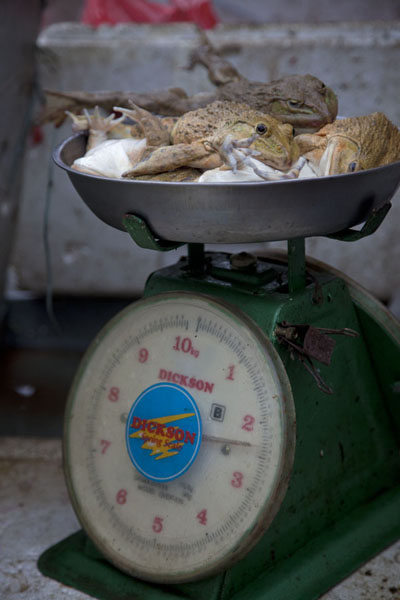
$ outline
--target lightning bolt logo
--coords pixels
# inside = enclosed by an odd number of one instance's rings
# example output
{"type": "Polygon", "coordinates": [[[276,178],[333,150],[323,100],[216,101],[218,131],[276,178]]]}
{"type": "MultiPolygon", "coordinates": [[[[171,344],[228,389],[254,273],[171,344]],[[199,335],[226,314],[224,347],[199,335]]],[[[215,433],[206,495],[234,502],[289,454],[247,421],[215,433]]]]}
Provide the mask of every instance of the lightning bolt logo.
{"type": "Polygon", "coordinates": [[[168,458],[178,454],[185,442],[177,439],[174,435],[179,428],[178,426],[169,426],[167,434],[164,429],[164,426],[172,422],[195,416],[195,413],[185,413],[181,414],[152,418],[148,424],[154,424],[156,431],[152,426],[152,430],[143,428],[129,435],[129,438],[144,439],[141,448],[150,451],[150,456],[154,456],[156,460],[168,458]]]}

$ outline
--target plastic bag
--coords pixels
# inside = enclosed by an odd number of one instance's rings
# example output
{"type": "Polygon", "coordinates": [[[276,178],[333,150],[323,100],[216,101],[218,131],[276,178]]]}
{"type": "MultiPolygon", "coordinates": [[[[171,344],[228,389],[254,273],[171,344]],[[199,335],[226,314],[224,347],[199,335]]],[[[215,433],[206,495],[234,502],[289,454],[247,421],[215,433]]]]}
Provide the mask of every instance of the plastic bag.
{"type": "Polygon", "coordinates": [[[81,19],[83,23],[96,26],[103,24],[113,24],[130,22],[141,23],[192,22],[205,29],[213,28],[217,23],[217,19],[214,13],[211,0],[171,0],[167,3],[150,2],[146,0],[86,0],[81,19]]]}

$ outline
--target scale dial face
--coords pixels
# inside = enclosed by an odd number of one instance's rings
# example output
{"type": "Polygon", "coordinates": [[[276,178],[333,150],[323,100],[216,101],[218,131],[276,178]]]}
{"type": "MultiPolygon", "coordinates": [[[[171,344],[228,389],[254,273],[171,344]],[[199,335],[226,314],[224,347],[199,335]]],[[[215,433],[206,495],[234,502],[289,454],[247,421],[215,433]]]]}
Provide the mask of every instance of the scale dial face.
{"type": "Polygon", "coordinates": [[[65,420],[64,452],[67,483],[74,508],[83,528],[104,556],[118,568],[132,575],[149,581],[171,583],[199,579],[231,566],[257,542],[273,520],[286,492],[293,460],[295,437],[294,406],[289,382],[280,358],[269,340],[244,313],[210,297],[182,292],[170,292],[138,301],[119,314],[103,329],[84,357],[70,393],[65,420]]]}

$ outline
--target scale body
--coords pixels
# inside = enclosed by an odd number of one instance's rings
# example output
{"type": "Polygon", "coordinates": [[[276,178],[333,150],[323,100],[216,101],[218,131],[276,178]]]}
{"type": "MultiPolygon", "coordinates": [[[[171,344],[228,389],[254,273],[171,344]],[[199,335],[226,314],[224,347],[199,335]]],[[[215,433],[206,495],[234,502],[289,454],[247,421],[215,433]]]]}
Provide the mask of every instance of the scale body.
{"type": "MultiPolygon", "coordinates": [[[[247,581],[258,577],[262,597],[280,598],[279,586],[268,594],[268,584],[263,588],[263,577],[268,581],[268,570],[280,564],[291,589],[290,598],[319,597],[308,588],[308,596],[303,595],[304,573],[301,581],[292,578],[289,563],[284,567],[288,555],[296,562],[296,552],[310,544],[310,538],[335,537],[335,528],[346,516],[347,526],[356,538],[355,547],[338,545],[333,556],[319,557],[321,563],[317,568],[310,563],[307,568],[307,585],[320,579],[334,580],[333,572],[340,562],[356,565],[375,535],[397,539],[399,531],[399,466],[398,447],[399,433],[398,388],[396,384],[400,368],[399,325],[387,318],[385,309],[364,292],[328,271],[308,271],[313,277],[303,290],[293,294],[287,294],[287,265],[283,261],[258,260],[258,270],[248,273],[231,268],[229,255],[210,253],[208,270],[203,277],[191,276],[187,261],[153,274],[147,283],[146,295],[173,289],[185,289],[219,297],[246,312],[272,340],[283,361],[292,386],[296,415],[296,453],[288,491],[282,506],[272,525],[255,549],[224,575],[224,597],[228,598],[247,581]],[[330,366],[319,364],[318,368],[325,382],[333,388],[333,394],[329,395],[319,389],[310,374],[291,352],[276,340],[275,331],[281,322],[311,324],[316,327],[336,329],[351,328],[360,333],[358,338],[337,337],[330,366]],[[367,520],[360,526],[360,505],[366,510],[381,512],[381,519],[387,509],[387,530],[381,521],[379,534],[367,520]],[[380,330],[382,318],[392,326],[386,330],[380,330]],[[382,494],[380,510],[376,500],[382,494]]],[[[246,597],[254,597],[251,582],[246,597]]],[[[281,598],[289,597],[287,587],[281,598]]]]}
{"type": "MultiPolygon", "coordinates": [[[[274,260],[260,259],[247,269],[234,269],[227,253],[205,253],[202,273],[186,259],[152,274],[146,285],[144,298],[167,297],[175,293],[220,299],[229,309],[243,311],[272,341],[283,362],[293,390],[296,418],[295,457],[288,490],[279,511],[258,543],[231,567],[213,576],[196,582],[168,584],[170,597],[207,598],[285,598],[316,598],[325,590],[399,535],[399,472],[398,445],[399,427],[397,379],[400,361],[400,328],[384,308],[364,291],[318,265],[308,267],[308,284],[296,293],[288,294],[288,269],[282,256],[274,260]],[[330,366],[319,365],[321,378],[333,389],[333,395],[320,390],[310,374],[276,338],[275,330],[282,323],[308,323],[319,328],[340,330],[346,327],[359,333],[358,337],[337,336],[330,366]]],[[[128,578],[142,598],[154,598],[164,586],[128,578]]],[[[97,551],[87,542],[83,554],[96,558],[97,551]]],[[[105,569],[105,590],[108,576],[105,569]]]]}
{"type": "MultiPolygon", "coordinates": [[[[149,276],[141,301],[113,320],[92,344],[75,380],[66,414],[65,456],[67,480],[73,506],[88,536],[81,532],[45,552],[38,563],[42,572],[103,600],[114,598],[220,600],[236,599],[307,600],[317,598],[375,554],[400,537],[400,464],[398,451],[400,436],[400,325],[378,301],[352,281],[327,266],[305,258],[303,237],[289,241],[288,255],[278,254],[266,258],[205,251],[202,244],[188,244],[188,257],[149,276]],[[266,373],[262,385],[271,387],[268,410],[278,440],[269,491],[260,492],[263,508],[249,529],[238,533],[237,548],[230,547],[221,557],[188,568],[181,574],[173,567],[169,578],[164,566],[151,567],[151,552],[137,571],[114,554],[101,539],[101,513],[97,512],[93,496],[97,485],[100,506],[107,481],[98,479],[89,495],[74,475],[82,461],[91,462],[89,451],[81,455],[75,448],[91,434],[91,410],[81,412],[83,425],[73,415],[76,397],[88,395],[107,381],[104,403],[113,386],[111,373],[118,363],[117,342],[112,341],[113,330],[122,341],[125,335],[117,323],[149,305],[155,316],[158,306],[176,302],[180,308],[186,300],[204,315],[208,305],[234,328],[237,321],[243,329],[242,344],[262,348],[266,373]],[[100,347],[101,367],[96,365],[96,352],[100,347]],[[279,397],[277,412],[273,418],[274,400],[279,397]]],[[[118,492],[127,492],[124,477],[139,472],[127,457],[131,427],[140,420],[134,409],[151,387],[168,384],[189,392],[201,408],[207,382],[210,399],[203,421],[202,447],[181,476],[183,481],[201,465],[200,453],[207,443],[220,443],[219,460],[236,455],[235,441],[245,443],[247,431],[226,435],[225,441],[206,441],[208,425],[214,417],[213,427],[229,411],[227,394],[219,396],[211,381],[221,355],[210,352],[193,375],[193,386],[182,369],[181,354],[194,355],[199,351],[193,331],[186,335],[177,316],[171,327],[175,347],[168,356],[168,369],[159,362],[152,378],[126,403],[119,430],[104,442],[118,440],[126,466],[113,488],[115,503],[106,510],[118,512],[118,492]]],[[[141,217],[127,215],[122,223],[139,246],[167,251],[177,245],[156,238],[141,217]]],[[[150,536],[156,548],[158,535],[166,523],[161,496],[150,536]]],[[[248,416],[262,420],[249,387],[249,410],[241,409],[240,423],[251,426],[248,416]]],[[[227,473],[231,496],[246,472],[245,464],[227,473]]],[[[346,232],[339,237],[348,242],[373,232],[374,215],[359,232],[346,232]]],[[[195,514],[201,530],[213,508],[211,487],[209,505],[199,505],[195,514]]],[[[79,175],[85,186],[102,178],[79,175]]],[[[246,403],[246,389],[240,389],[239,405],[246,403]]],[[[125,536],[121,529],[114,528],[112,535],[122,540],[125,536]]],[[[225,366],[224,379],[233,374],[233,364],[225,366]]],[[[149,488],[158,489],[165,484],[154,482],[155,474],[149,488]]],[[[83,467],[81,479],[90,474],[90,468],[83,467]]],[[[227,495],[227,512],[233,506],[227,495]]],[[[220,489],[218,480],[214,485],[216,495],[220,489]]],[[[105,412],[98,421],[108,422],[105,412]]],[[[129,370],[122,377],[128,382],[129,370]]]]}

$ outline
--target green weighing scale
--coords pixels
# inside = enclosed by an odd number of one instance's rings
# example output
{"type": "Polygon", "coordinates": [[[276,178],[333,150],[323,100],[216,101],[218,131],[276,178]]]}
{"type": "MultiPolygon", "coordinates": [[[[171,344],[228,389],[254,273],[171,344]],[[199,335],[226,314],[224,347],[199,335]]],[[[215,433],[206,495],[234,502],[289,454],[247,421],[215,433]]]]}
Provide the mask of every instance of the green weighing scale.
{"type": "Polygon", "coordinates": [[[55,152],[55,162],[66,170],[79,195],[100,219],[119,229],[125,229],[140,247],[166,252],[188,242],[188,256],[150,275],[142,298],[114,317],[97,336],[84,357],[73,384],[65,416],[64,459],[69,496],[83,529],[45,552],[39,559],[39,569],[45,574],[100,599],[287,600],[315,600],[367,560],[400,537],[399,437],[400,433],[400,324],[385,307],[348,277],[317,261],[305,259],[305,237],[324,235],[349,243],[374,232],[386,215],[400,180],[400,163],[356,173],[310,180],[225,184],[168,183],[112,180],[80,173],[68,167],[83,151],[85,138],[81,134],[64,141],[55,152]],[[288,239],[288,251],[257,258],[250,252],[207,252],[204,243],[238,244],[288,239]]]}

